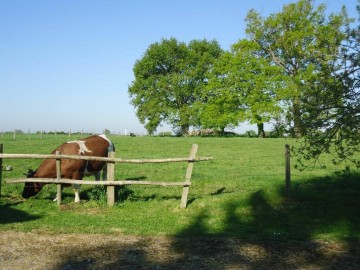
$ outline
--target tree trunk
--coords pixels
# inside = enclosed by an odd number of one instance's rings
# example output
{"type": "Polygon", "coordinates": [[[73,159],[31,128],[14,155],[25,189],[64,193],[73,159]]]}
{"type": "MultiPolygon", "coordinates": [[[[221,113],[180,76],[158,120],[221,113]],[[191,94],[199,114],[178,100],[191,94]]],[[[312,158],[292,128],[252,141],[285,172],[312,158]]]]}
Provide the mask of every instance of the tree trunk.
{"type": "Polygon", "coordinates": [[[258,133],[258,137],[266,138],[265,137],[264,124],[262,120],[262,117],[260,115],[256,115],[257,123],[258,133]]]}
{"type": "Polygon", "coordinates": [[[266,137],[264,129],[264,123],[259,123],[257,124],[258,132],[258,137],[266,138],[264,137],[266,137]]]}
{"type": "Polygon", "coordinates": [[[225,134],[225,127],[221,127],[219,131],[220,135],[220,136],[224,136],[225,134]]]}
{"type": "Polygon", "coordinates": [[[185,136],[189,134],[189,125],[187,124],[183,124],[185,125],[181,125],[180,130],[182,136],[185,136]]]}
{"type": "Polygon", "coordinates": [[[297,138],[301,138],[303,134],[302,120],[301,117],[301,107],[300,100],[299,98],[295,98],[293,104],[293,112],[294,130],[294,136],[297,138]]]}

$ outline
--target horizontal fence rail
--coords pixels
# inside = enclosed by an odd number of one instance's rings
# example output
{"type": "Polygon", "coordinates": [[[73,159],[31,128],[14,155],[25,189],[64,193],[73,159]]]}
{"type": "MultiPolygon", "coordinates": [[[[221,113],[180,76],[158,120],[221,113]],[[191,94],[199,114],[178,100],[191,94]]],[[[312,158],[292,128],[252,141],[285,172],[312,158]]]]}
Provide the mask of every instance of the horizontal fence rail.
{"type": "Polygon", "coordinates": [[[204,161],[213,160],[213,157],[207,157],[185,158],[176,158],[154,159],[132,159],[112,158],[104,157],[88,156],[68,155],[38,154],[0,154],[0,158],[19,159],[63,159],[86,160],[92,160],[109,162],[126,163],[134,163],[138,164],[149,163],[157,163],[180,162],[191,162],[204,161]]]}
{"type": "Polygon", "coordinates": [[[125,180],[103,181],[81,180],[77,180],[61,178],[62,179],[52,178],[21,178],[17,179],[13,179],[5,181],[8,183],[34,183],[32,182],[48,184],[50,183],[55,184],[65,184],[100,185],[106,185],[104,186],[113,185],[134,185],[132,184],[141,185],[145,185],[168,186],[190,186],[192,182],[174,182],[152,181],[147,181],[125,180]]]}

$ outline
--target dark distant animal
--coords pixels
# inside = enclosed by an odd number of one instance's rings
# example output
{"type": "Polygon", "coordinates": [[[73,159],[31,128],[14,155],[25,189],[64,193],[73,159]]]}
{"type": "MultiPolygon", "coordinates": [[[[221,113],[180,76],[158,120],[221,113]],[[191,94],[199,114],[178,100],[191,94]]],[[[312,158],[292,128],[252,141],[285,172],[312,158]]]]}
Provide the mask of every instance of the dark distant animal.
{"type": "MultiPolygon", "coordinates": [[[[109,152],[115,151],[115,148],[112,142],[104,135],[95,135],[79,140],[66,142],[55,149],[52,153],[53,154],[58,151],[65,155],[77,155],[88,156],[107,157],[109,152]]],[[[84,176],[95,175],[95,180],[100,180],[101,171],[103,171],[103,180],[106,180],[106,162],[102,161],[92,161],[68,159],[61,159],[61,178],[82,180],[84,176]]],[[[28,178],[56,178],[56,163],[55,159],[45,159],[40,165],[36,171],[30,170],[26,174],[28,178]]],[[[44,184],[35,182],[25,183],[24,189],[22,194],[23,198],[28,198],[33,196],[40,192],[44,184]]],[[[79,202],[80,198],[79,193],[80,189],[80,185],[73,185],[75,194],[75,202],[79,202]]]]}

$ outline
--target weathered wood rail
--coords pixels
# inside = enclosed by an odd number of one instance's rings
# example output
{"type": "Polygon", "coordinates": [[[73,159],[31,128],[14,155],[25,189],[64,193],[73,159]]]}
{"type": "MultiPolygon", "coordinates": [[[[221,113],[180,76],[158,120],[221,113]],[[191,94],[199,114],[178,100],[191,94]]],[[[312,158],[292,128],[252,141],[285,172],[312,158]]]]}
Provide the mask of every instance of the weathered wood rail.
{"type": "Polygon", "coordinates": [[[198,146],[197,144],[193,144],[188,158],[177,158],[155,159],[127,159],[115,158],[115,152],[110,152],[108,157],[96,157],[73,155],[62,155],[59,151],[54,155],[26,154],[0,154],[0,161],[2,158],[15,159],[56,159],[56,164],[57,178],[32,178],[24,178],[7,180],[6,182],[11,184],[33,182],[48,184],[57,184],[57,202],[60,206],[62,197],[62,191],[61,184],[101,185],[107,186],[107,201],[110,206],[114,205],[115,201],[115,186],[132,185],[152,185],[168,187],[169,186],[182,186],[183,188],[180,206],[182,208],[186,208],[188,195],[191,184],[191,179],[193,167],[195,162],[212,160],[214,157],[196,157],[198,146]],[[182,182],[176,181],[172,182],[156,181],[143,181],[121,180],[115,180],[115,163],[131,163],[135,164],[154,163],[168,163],[171,162],[187,162],[188,164],[185,176],[185,180],[182,182]],[[107,181],[74,180],[61,178],[61,159],[90,160],[107,161],[107,181]]]}

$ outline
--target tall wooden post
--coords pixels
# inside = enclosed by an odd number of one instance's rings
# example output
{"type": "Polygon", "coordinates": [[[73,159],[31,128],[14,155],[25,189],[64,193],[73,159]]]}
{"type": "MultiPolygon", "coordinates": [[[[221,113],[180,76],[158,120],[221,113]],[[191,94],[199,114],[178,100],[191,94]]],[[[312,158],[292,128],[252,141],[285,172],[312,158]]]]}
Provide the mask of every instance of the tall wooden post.
{"type": "Polygon", "coordinates": [[[291,181],[290,163],[290,145],[286,144],[285,147],[285,181],[286,193],[288,194],[290,193],[291,181]]]}
{"type": "MultiPolygon", "coordinates": [[[[115,202],[115,186],[111,185],[108,185],[107,188],[107,202],[109,206],[113,206],[115,202]]],[[[114,181],[115,177],[115,163],[113,162],[108,162],[107,165],[107,181],[114,181]]],[[[115,158],[115,152],[109,152],[108,155],[109,158],[115,158]]]]}
{"type": "Polygon", "coordinates": [[[191,184],[191,178],[193,167],[195,161],[194,161],[198,147],[198,145],[197,144],[193,144],[191,150],[189,158],[188,165],[186,173],[182,196],[181,201],[180,208],[186,208],[187,204],[187,200],[189,191],[189,188],[191,184]]]}
{"type": "MultiPolygon", "coordinates": [[[[57,180],[60,180],[61,178],[61,159],[56,159],[56,172],[57,180]]],[[[61,184],[57,184],[57,204],[60,205],[61,205],[62,195],[62,189],[61,184]]],[[[61,155],[60,151],[56,151],[56,155],[61,155]]]]}
{"type": "MultiPolygon", "coordinates": [[[[2,178],[2,158],[0,158],[0,196],[1,198],[1,194],[2,178]]],[[[0,144],[0,154],[4,153],[3,152],[3,144],[0,144]]]]}

